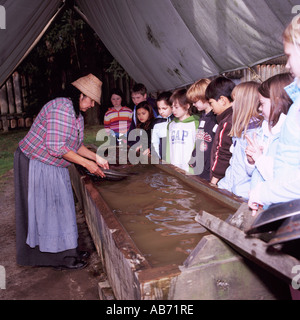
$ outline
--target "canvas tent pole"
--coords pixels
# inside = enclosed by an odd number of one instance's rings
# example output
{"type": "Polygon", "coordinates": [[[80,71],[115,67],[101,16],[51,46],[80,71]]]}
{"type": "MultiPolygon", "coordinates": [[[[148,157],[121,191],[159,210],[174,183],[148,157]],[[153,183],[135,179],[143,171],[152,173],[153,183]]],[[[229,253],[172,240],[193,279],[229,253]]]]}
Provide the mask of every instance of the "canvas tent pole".
{"type": "Polygon", "coordinates": [[[82,12],[78,6],[74,5],[74,7],[73,7],[75,11],[79,14],[84,21],[91,27],[91,25],[86,15],[82,12]]]}

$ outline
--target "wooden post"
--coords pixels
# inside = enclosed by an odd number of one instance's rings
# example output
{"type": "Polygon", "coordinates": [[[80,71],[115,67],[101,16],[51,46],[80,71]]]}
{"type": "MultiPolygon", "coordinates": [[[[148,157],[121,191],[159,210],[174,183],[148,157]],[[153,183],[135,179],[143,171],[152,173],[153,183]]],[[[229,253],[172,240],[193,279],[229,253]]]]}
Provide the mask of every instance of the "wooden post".
{"type": "Polygon", "coordinates": [[[10,125],[11,129],[13,129],[17,128],[17,120],[14,118],[10,120],[10,125]]]}
{"type": "Polygon", "coordinates": [[[12,82],[11,78],[6,82],[7,90],[8,100],[9,110],[9,114],[14,114],[15,112],[15,107],[14,98],[12,82]]]}
{"type": "Polygon", "coordinates": [[[21,114],[22,112],[22,95],[20,81],[20,77],[18,72],[14,72],[13,75],[13,84],[15,96],[16,112],[17,114],[21,114]]]}
{"type": "Polygon", "coordinates": [[[1,114],[2,116],[8,114],[8,103],[7,98],[6,85],[3,85],[0,89],[0,100],[1,114]]]}
{"type": "Polygon", "coordinates": [[[23,100],[23,107],[25,111],[28,106],[28,93],[26,77],[23,75],[21,75],[21,89],[23,100]]]}
{"type": "Polygon", "coordinates": [[[32,124],[33,123],[32,118],[28,117],[25,119],[25,126],[26,128],[30,128],[32,124]]]}
{"type": "Polygon", "coordinates": [[[3,131],[6,132],[8,132],[9,128],[9,121],[6,116],[2,116],[1,118],[2,118],[3,131]]]}
{"type": "Polygon", "coordinates": [[[19,118],[18,121],[18,127],[20,128],[24,128],[25,126],[25,122],[24,118],[19,118]]]}

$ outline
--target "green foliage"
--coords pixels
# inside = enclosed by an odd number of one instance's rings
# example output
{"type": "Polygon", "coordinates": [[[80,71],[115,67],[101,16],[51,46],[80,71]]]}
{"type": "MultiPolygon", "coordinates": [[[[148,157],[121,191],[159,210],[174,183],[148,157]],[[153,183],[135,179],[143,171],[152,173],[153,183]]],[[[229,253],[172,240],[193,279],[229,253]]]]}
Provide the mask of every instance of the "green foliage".
{"type": "MultiPolygon", "coordinates": [[[[45,39],[45,43],[49,50],[50,49],[51,54],[60,53],[69,48],[73,46],[76,39],[78,32],[84,31],[85,23],[80,19],[74,19],[72,10],[66,10],[66,11],[61,20],[60,23],[56,23],[50,31],[46,34],[45,39]]],[[[43,54],[48,53],[44,51],[43,54]]]]}
{"type": "Polygon", "coordinates": [[[28,129],[23,129],[25,130],[10,131],[12,132],[2,133],[0,135],[0,143],[1,147],[0,154],[0,177],[5,173],[14,167],[13,166],[14,153],[18,146],[19,141],[25,136],[28,131],[28,129]]]}
{"type": "MultiPolygon", "coordinates": [[[[0,132],[0,143],[1,147],[0,152],[0,177],[8,171],[12,169],[13,167],[14,153],[18,146],[18,143],[24,138],[28,131],[28,129],[18,129],[20,130],[15,130],[7,132],[0,132]]],[[[89,145],[87,144],[92,144],[97,146],[100,144],[96,140],[97,132],[101,129],[103,129],[103,126],[86,126],[84,133],[84,144],[89,145]]]]}
{"type": "Polygon", "coordinates": [[[129,80],[129,76],[128,74],[118,62],[116,59],[113,59],[113,60],[110,64],[109,68],[106,69],[106,72],[113,74],[114,79],[116,80],[120,78],[126,78],[126,80],[129,80]]]}
{"type": "Polygon", "coordinates": [[[18,68],[18,72],[26,77],[27,81],[31,85],[26,89],[27,93],[27,98],[28,110],[24,110],[30,115],[37,114],[43,105],[48,101],[58,96],[63,95],[66,85],[78,77],[91,72],[101,78],[107,68],[113,59],[95,32],[72,10],[68,9],[63,12],[56,19],[42,38],[32,51],[18,68]]]}
{"type": "Polygon", "coordinates": [[[95,125],[93,126],[86,126],[84,132],[84,144],[87,145],[91,144],[97,146],[97,147],[99,146],[99,142],[96,140],[97,134],[99,130],[103,130],[104,128],[104,126],[99,125],[95,125]]]}

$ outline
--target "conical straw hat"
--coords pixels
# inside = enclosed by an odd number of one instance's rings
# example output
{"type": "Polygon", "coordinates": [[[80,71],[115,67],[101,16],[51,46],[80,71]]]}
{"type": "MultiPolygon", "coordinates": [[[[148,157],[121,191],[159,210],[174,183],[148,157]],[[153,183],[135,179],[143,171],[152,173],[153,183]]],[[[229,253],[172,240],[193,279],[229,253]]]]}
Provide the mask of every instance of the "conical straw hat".
{"type": "Polygon", "coordinates": [[[102,87],[102,82],[96,77],[92,74],[89,74],[89,75],[82,77],[78,79],[74,82],[71,84],[74,86],[82,92],[82,93],[98,103],[99,104],[101,104],[100,99],[101,101],[102,87]]]}

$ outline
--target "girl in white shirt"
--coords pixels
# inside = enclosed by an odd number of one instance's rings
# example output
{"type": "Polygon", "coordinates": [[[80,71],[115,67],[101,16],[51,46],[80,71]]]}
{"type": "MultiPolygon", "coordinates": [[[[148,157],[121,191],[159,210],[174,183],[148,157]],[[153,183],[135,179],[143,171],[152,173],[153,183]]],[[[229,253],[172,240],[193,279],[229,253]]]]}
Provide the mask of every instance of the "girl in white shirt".
{"type": "Polygon", "coordinates": [[[154,126],[152,132],[152,146],[151,153],[152,155],[164,160],[166,159],[166,145],[167,127],[170,122],[174,119],[172,112],[172,105],[170,101],[170,97],[172,96],[172,92],[166,91],[168,92],[163,92],[158,96],[157,101],[157,106],[159,115],[154,121],[154,126]]]}

